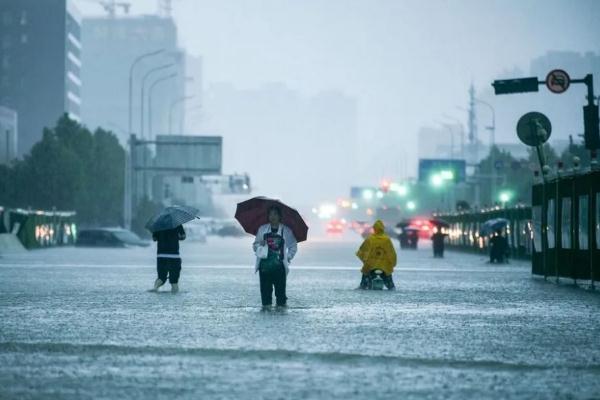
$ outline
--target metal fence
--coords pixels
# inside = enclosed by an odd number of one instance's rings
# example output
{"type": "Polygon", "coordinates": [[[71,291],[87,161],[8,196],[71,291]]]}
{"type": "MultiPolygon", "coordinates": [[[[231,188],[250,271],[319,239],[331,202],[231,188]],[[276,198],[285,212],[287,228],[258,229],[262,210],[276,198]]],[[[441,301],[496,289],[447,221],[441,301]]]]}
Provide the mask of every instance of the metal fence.
{"type": "Polygon", "coordinates": [[[448,248],[478,253],[488,253],[489,237],[480,234],[481,227],[486,221],[497,218],[506,218],[509,222],[505,231],[510,250],[510,257],[515,258],[530,258],[533,252],[531,208],[525,205],[507,208],[496,207],[485,209],[446,214],[437,214],[436,216],[451,224],[448,230],[448,248]]]}
{"type": "Polygon", "coordinates": [[[570,278],[574,280],[590,280],[593,287],[600,277],[600,170],[583,173],[559,176],[533,186],[532,203],[532,214],[534,230],[534,250],[532,260],[532,272],[537,275],[556,278],[570,278]]]}
{"type": "Polygon", "coordinates": [[[569,278],[575,281],[590,281],[592,289],[600,277],[600,169],[586,172],[555,176],[547,179],[545,183],[536,183],[532,189],[532,206],[505,208],[496,207],[491,209],[436,215],[449,223],[449,247],[459,250],[483,253],[488,251],[489,238],[480,235],[480,228],[485,221],[495,218],[506,218],[509,222],[506,232],[512,257],[532,259],[532,274],[549,278],[569,278]]]}
{"type": "Polygon", "coordinates": [[[29,249],[54,246],[71,245],[75,243],[77,233],[76,216],[75,212],[12,209],[0,208],[0,233],[15,233],[23,245],[29,249]]]}

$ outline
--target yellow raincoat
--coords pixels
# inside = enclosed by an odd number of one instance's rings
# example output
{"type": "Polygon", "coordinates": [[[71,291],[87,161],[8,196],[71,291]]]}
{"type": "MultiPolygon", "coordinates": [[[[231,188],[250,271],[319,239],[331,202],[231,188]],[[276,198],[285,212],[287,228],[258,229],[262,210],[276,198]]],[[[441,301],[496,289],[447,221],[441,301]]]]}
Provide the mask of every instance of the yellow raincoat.
{"type": "Polygon", "coordinates": [[[391,240],[384,232],[384,223],[378,219],[373,226],[374,234],[370,235],[362,244],[356,254],[359,259],[363,262],[363,266],[361,272],[366,275],[373,269],[381,269],[387,275],[391,275],[397,262],[396,253],[391,240]]]}

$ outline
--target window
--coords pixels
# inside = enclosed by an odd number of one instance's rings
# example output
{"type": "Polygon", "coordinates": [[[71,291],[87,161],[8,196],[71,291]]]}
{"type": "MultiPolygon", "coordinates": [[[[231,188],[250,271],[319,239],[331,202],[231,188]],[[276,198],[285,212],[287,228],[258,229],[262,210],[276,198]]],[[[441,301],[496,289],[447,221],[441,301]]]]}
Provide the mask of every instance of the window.
{"type": "Polygon", "coordinates": [[[570,249],[572,246],[572,229],[571,206],[572,202],[570,197],[562,197],[561,224],[561,247],[565,249],[570,249]]]}
{"type": "Polygon", "coordinates": [[[23,10],[21,13],[20,20],[20,24],[22,25],[26,25],[27,23],[27,11],[23,10]]]}
{"type": "Polygon", "coordinates": [[[184,183],[192,183],[194,182],[194,178],[189,176],[182,176],[181,178],[181,182],[184,183]]]}
{"type": "Polygon", "coordinates": [[[27,44],[28,42],[28,38],[27,34],[22,34],[21,37],[21,43],[23,44],[27,44]]]}
{"type": "Polygon", "coordinates": [[[542,206],[532,206],[532,222],[533,226],[532,233],[534,245],[535,252],[542,252],[542,244],[541,240],[542,234],[542,206]]]}
{"type": "Polygon", "coordinates": [[[548,248],[554,248],[555,246],[555,199],[549,199],[547,203],[547,221],[546,234],[547,238],[548,248]]]}
{"type": "Polygon", "coordinates": [[[578,223],[578,233],[579,249],[585,250],[589,248],[589,239],[588,235],[589,223],[588,217],[589,209],[588,199],[588,195],[580,195],[578,202],[579,206],[578,223]]]}

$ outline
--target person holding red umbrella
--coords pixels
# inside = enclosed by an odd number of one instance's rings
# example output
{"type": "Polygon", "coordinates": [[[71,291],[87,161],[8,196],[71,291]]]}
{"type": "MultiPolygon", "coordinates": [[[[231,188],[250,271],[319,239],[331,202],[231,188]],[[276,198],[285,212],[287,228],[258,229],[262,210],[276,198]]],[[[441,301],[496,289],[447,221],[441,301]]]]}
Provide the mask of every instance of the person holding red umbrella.
{"type": "Polygon", "coordinates": [[[253,246],[254,251],[257,256],[255,267],[259,274],[261,298],[263,308],[270,308],[272,305],[273,288],[275,293],[277,307],[287,307],[287,302],[286,287],[287,275],[289,271],[289,264],[294,257],[297,251],[297,241],[291,229],[281,222],[282,216],[282,211],[277,205],[271,205],[268,210],[268,222],[260,227],[259,226],[253,246]]]}
{"type": "Polygon", "coordinates": [[[242,202],[237,205],[235,217],[246,232],[256,236],[252,247],[256,256],[255,271],[259,272],[261,297],[263,309],[268,310],[272,305],[273,288],[275,292],[276,304],[279,308],[287,306],[286,283],[290,263],[297,251],[297,243],[307,240],[308,227],[298,211],[276,199],[259,196],[242,202]]]}

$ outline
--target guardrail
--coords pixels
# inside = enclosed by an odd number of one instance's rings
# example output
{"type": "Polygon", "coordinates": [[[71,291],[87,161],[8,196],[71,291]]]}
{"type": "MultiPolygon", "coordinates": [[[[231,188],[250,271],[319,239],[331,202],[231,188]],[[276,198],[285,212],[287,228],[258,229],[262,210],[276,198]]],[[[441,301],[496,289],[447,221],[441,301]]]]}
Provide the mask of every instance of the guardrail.
{"type": "Polygon", "coordinates": [[[509,245],[510,257],[527,259],[531,258],[533,251],[531,211],[531,206],[519,206],[504,208],[498,206],[490,208],[445,214],[435,214],[436,217],[444,220],[449,223],[447,246],[452,249],[486,254],[489,250],[489,237],[480,234],[481,227],[488,220],[499,218],[506,218],[509,222],[504,231],[509,245]]]}
{"type": "Polygon", "coordinates": [[[0,233],[14,233],[27,249],[56,246],[71,245],[75,243],[77,233],[76,216],[76,212],[64,211],[49,211],[17,209],[9,209],[0,207],[0,233]]]}
{"type": "Polygon", "coordinates": [[[574,280],[590,280],[592,288],[600,278],[600,169],[583,173],[556,176],[543,183],[539,183],[533,186],[532,197],[532,214],[534,230],[534,251],[532,259],[532,272],[537,275],[556,278],[570,278],[574,280]]]}

